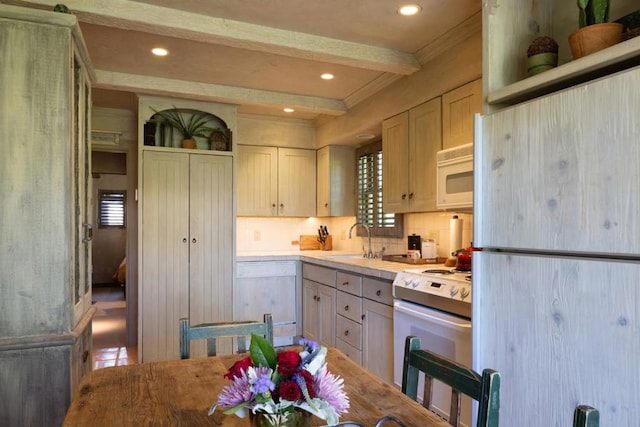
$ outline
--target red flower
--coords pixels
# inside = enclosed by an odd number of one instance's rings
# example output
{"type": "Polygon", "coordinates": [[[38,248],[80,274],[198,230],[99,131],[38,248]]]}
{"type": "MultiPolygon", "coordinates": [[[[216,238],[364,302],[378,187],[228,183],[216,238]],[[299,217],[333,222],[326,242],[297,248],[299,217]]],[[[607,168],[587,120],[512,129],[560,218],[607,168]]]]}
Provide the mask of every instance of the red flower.
{"type": "Polygon", "coordinates": [[[294,373],[297,381],[301,376],[304,380],[310,399],[312,399],[316,396],[315,387],[315,382],[313,376],[307,371],[302,369],[294,373]]]}
{"type": "Polygon", "coordinates": [[[278,353],[278,371],[283,378],[289,378],[298,368],[301,362],[301,357],[297,352],[293,351],[285,351],[278,353]]]}
{"type": "Polygon", "coordinates": [[[250,356],[240,360],[236,362],[230,367],[228,371],[224,376],[230,380],[241,377],[241,371],[247,372],[248,367],[253,366],[250,356]]]}
{"type": "Polygon", "coordinates": [[[278,393],[281,399],[284,399],[290,401],[296,401],[302,399],[302,393],[299,387],[295,381],[288,380],[290,381],[283,381],[278,388],[278,393]]]}

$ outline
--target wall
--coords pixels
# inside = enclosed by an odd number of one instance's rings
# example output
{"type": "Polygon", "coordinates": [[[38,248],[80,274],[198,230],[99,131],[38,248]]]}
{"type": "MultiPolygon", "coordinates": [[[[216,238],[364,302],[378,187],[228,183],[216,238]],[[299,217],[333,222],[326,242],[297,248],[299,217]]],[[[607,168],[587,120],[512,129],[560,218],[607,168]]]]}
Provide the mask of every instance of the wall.
{"type": "MultiPolygon", "coordinates": [[[[312,217],[308,218],[254,218],[242,217],[237,219],[237,247],[239,253],[261,252],[295,251],[299,250],[299,246],[291,241],[297,241],[300,235],[316,235],[319,225],[325,225],[333,236],[333,251],[341,251],[359,253],[368,245],[367,239],[359,237],[353,232],[352,239],[348,239],[348,231],[355,222],[355,217],[345,217],[323,218],[312,217]]],[[[372,238],[372,248],[374,252],[379,252],[384,246],[386,254],[402,254],[407,252],[407,236],[414,233],[420,235],[424,238],[432,238],[436,240],[438,257],[448,257],[452,249],[449,240],[449,221],[454,213],[450,212],[432,212],[430,213],[408,214],[404,216],[405,237],[400,239],[390,238],[372,238]]],[[[471,243],[473,224],[473,214],[459,213],[459,217],[463,220],[463,246],[471,243]]]]}

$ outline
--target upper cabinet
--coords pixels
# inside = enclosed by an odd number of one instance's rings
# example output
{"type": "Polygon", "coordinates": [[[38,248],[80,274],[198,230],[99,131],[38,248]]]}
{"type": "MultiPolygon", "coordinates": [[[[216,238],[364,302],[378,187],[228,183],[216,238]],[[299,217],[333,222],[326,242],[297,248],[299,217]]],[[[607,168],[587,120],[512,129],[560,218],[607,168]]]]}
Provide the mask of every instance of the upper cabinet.
{"type": "Polygon", "coordinates": [[[317,150],[317,216],[321,217],[334,216],[355,216],[355,148],[351,146],[327,146],[317,150]]]}
{"type": "MultiPolygon", "coordinates": [[[[551,93],[637,65],[640,59],[640,37],[632,38],[605,49],[574,60],[568,42],[568,36],[578,28],[579,10],[575,2],[565,2],[550,0],[493,3],[483,7],[483,89],[486,98],[485,113],[551,93]],[[526,61],[527,48],[534,38],[540,35],[552,36],[559,44],[559,66],[533,76],[528,76],[526,61]]],[[[609,20],[614,21],[639,9],[637,0],[618,0],[611,3],[609,20]]]]}
{"type": "Polygon", "coordinates": [[[316,150],[270,147],[243,145],[239,145],[237,161],[237,211],[239,216],[300,216],[307,217],[316,215],[316,150]]]}
{"type": "Polygon", "coordinates": [[[383,178],[384,186],[383,209],[387,212],[399,213],[408,212],[423,212],[436,210],[436,152],[442,149],[441,106],[441,97],[434,99],[384,121],[382,130],[384,159],[383,164],[383,178]]]}
{"type": "Polygon", "coordinates": [[[446,149],[473,142],[474,114],[482,112],[482,80],[478,79],[442,95],[442,133],[443,149],[446,149]]]}

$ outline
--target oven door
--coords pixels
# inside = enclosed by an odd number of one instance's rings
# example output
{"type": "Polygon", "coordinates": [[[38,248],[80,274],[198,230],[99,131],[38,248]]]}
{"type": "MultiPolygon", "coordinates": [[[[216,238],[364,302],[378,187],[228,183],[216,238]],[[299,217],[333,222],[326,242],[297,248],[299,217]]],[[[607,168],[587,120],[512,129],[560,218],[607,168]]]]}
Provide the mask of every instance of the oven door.
{"type": "MultiPolygon", "coordinates": [[[[421,341],[421,348],[435,352],[470,367],[471,363],[471,321],[463,318],[402,300],[394,300],[394,382],[400,388],[402,384],[402,376],[405,339],[410,335],[419,337],[421,341]]],[[[432,404],[431,410],[448,418],[450,406],[451,388],[434,380],[432,404]]],[[[471,399],[463,395],[461,420],[463,425],[471,426],[471,399]]],[[[424,388],[424,379],[420,378],[418,389],[418,397],[421,402],[424,388]]]]}

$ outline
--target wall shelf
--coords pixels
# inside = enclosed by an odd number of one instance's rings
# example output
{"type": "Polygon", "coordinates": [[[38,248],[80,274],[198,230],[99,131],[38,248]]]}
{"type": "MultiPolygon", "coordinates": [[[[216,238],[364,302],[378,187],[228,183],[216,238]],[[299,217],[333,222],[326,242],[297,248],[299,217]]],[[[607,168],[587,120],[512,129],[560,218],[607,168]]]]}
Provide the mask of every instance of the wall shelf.
{"type": "Polygon", "coordinates": [[[569,62],[552,69],[509,85],[488,94],[487,103],[491,105],[497,105],[501,104],[512,105],[554,92],[636,66],[640,65],[640,37],[636,37],[590,55],[569,62]]]}

